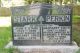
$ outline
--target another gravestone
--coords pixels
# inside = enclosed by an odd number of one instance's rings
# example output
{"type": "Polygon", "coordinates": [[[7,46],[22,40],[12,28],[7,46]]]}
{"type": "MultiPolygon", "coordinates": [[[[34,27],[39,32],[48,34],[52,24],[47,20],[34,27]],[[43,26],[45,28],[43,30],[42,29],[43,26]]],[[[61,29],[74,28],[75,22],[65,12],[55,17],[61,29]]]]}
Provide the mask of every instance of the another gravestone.
{"type": "Polygon", "coordinates": [[[72,7],[70,6],[61,6],[57,5],[45,4],[35,4],[26,6],[13,7],[11,8],[12,12],[12,28],[13,40],[13,44],[16,45],[47,45],[62,44],[71,44],[72,42],[72,7]]]}

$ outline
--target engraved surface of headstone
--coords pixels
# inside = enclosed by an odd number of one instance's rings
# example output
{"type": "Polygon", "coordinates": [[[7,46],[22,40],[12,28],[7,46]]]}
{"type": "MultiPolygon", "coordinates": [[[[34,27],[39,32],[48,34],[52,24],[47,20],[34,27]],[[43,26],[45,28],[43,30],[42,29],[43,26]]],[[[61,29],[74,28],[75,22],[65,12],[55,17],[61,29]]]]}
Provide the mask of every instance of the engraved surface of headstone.
{"type": "Polygon", "coordinates": [[[39,4],[33,4],[35,5],[21,6],[17,7],[13,7],[11,8],[12,12],[12,24],[13,40],[13,44],[16,45],[46,45],[61,44],[69,44],[71,43],[72,29],[72,10],[71,6],[61,6],[57,5],[45,4],[41,4],[37,5],[39,4]],[[37,10],[37,15],[36,13],[37,10]]]}

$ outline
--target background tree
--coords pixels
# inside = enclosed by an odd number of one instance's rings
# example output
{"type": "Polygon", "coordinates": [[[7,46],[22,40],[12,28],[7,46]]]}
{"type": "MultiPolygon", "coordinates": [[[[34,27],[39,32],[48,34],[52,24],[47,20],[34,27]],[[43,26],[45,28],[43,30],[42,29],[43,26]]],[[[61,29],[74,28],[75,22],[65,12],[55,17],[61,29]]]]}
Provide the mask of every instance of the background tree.
{"type": "Polygon", "coordinates": [[[32,2],[32,0],[25,0],[25,4],[31,4],[32,2]]]}
{"type": "Polygon", "coordinates": [[[80,3],[80,0],[78,0],[79,1],[80,3]]]}
{"type": "Polygon", "coordinates": [[[64,0],[64,4],[67,5],[68,3],[69,1],[70,3],[71,4],[77,4],[77,1],[79,0],[64,0]]]}

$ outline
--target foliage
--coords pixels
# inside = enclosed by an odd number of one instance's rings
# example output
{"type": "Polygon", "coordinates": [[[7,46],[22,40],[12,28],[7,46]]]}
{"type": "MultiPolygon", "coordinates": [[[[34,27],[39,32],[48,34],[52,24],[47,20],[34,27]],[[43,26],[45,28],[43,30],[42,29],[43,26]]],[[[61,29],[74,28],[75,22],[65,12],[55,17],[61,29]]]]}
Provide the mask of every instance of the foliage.
{"type": "Polygon", "coordinates": [[[76,15],[80,16],[80,5],[77,5],[73,6],[73,14],[76,15]]]}
{"type": "MultiPolygon", "coordinates": [[[[27,4],[31,4],[32,2],[32,1],[36,2],[47,3],[52,3],[55,2],[53,3],[59,2],[61,6],[63,1],[64,4],[67,4],[69,1],[72,5],[73,1],[71,0],[26,0],[25,1],[29,3],[27,4]]],[[[77,1],[76,2],[77,4],[77,1]]],[[[79,0],[79,1],[80,1],[80,0],[79,0]]]]}
{"type": "Polygon", "coordinates": [[[11,13],[9,8],[1,7],[0,8],[0,16],[10,16],[11,14],[11,13]]]}
{"type": "Polygon", "coordinates": [[[79,1],[80,3],[80,0],[78,0],[79,1]]]}

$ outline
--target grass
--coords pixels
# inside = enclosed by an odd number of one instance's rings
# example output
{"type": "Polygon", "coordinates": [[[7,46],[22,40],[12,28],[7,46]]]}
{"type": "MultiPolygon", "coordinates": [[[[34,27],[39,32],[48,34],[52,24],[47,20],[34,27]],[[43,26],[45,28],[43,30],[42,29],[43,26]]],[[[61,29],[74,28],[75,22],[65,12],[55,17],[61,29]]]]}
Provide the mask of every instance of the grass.
{"type": "Polygon", "coordinates": [[[79,47],[80,45],[80,30],[78,30],[75,28],[73,28],[73,39],[78,45],[79,47]]]}
{"type": "Polygon", "coordinates": [[[11,27],[0,27],[0,48],[4,48],[4,47],[11,39],[11,27]]]}
{"type": "Polygon", "coordinates": [[[73,22],[73,24],[78,23],[80,22],[80,16],[73,16],[73,20],[72,18],[73,22]]]}
{"type": "Polygon", "coordinates": [[[14,48],[5,49],[4,47],[8,44],[9,41],[11,41],[11,36],[12,38],[11,31],[11,27],[0,27],[0,53],[13,53],[14,49],[14,48]]]}
{"type": "Polygon", "coordinates": [[[6,49],[0,49],[0,53],[21,53],[20,50],[13,48],[10,48],[6,49]]]}
{"type": "Polygon", "coordinates": [[[72,18],[73,24],[71,25],[73,25],[72,29],[73,39],[78,45],[79,47],[80,45],[80,16],[73,16],[73,20],[72,18]]]}
{"type": "Polygon", "coordinates": [[[80,53],[80,49],[76,52],[79,53],[80,53]]]}

